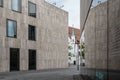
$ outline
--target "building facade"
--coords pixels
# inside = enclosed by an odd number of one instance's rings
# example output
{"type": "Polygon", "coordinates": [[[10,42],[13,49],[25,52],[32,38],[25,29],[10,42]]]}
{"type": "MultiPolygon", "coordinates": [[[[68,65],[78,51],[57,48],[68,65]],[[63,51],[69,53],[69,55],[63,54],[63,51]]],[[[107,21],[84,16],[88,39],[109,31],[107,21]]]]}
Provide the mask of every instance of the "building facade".
{"type": "Polygon", "coordinates": [[[79,52],[78,51],[79,47],[77,46],[80,44],[76,44],[80,42],[80,29],[77,29],[72,27],[68,27],[68,32],[69,38],[68,36],[69,50],[69,63],[72,64],[76,65],[77,63],[77,57],[79,52]]]}
{"type": "Polygon", "coordinates": [[[84,29],[85,25],[88,15],[88,14],[90,10],[91,4],[93,0],[80,0],[80,29],[81,27],[80,32],[80,36],[82,36],[82,33],[84,29]]]}
{"type": "Polygon", "coordinates": [[[118,0],[93,0],[93,1],[91,5],[93,6],[91,6],[89,14],[85,23],[84,29],[84,33],[85,49],[85,69],[83,71],[84,74],[85,70],[88,75],[93,75],[100,79],[101,80],[119,80],[120,78],[120,62],[119,64],[120,58],[120,47],[119,43],[120,43],[119,35],[120,35],[119,31],[120,25],[119,27],[120,21],[120,1],[118,0]]]}
{"type": "Polygon", "coordinates": [[[19,70],[23,71],[24,70],[38,70],[47,69],[60,68],[64,68],[68,67],[68,48],[67,50],[68,44],[68,28],[67,30],[68,22],[68,13],[48,3],[43,0],[0,0],[0,72],[6,72],[19,70]]]}

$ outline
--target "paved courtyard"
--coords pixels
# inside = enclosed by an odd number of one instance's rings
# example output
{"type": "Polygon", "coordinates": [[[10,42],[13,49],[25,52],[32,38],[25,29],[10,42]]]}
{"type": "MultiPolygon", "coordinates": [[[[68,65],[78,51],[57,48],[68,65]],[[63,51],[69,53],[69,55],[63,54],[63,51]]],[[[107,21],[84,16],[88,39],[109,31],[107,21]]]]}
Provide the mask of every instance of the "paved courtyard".
{"type": "Polygon", "coordinates": [[[77,71],[76,66],[72,66],[66,69],[60,69],[48,70],[34,71],[27,71],[21,72],[23,71],[19,72],[14,72],[4,73],[0,73],[0,80],[73,80],[73,75],[75,75],[79,74],[79,71],[77,71]]]}

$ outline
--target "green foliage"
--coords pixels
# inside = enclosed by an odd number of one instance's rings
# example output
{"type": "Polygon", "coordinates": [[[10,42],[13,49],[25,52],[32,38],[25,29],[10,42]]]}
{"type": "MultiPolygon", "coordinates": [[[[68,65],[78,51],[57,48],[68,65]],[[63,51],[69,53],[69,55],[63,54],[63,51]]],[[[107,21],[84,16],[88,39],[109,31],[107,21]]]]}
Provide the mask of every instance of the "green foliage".
{"type": "Polygon", "coordinates": [[[72,56],[75,57],[74,53],[72,56]]]}
{"type": "Polygon", "coordinates": [[[69,45],[68,48],[69,50],[73,49],[72,46],[69,45]]]}
{"type": "Polygon", "coordinates": [[[71,57],[69,57],[69,60],[71,60],[71,57]]]}
{"type": "Polygon", "coordinates": [[[71,57],[75,57],[75,55],[70,52],[69,52],[68,56],[71,57]]]}
{"type": "Polygon", "coordinates": [[[85,43],[83,41],[81,44],[81,49],[84,49],[85,47],[85,43]]]}
{"type": "Polygon", "coordinates": [[[70,51],[68,55],[68,56],[72,57],[72,53],[70,51]]]}
{"type": "Polygon", "coordinates": [[[83,51],[81,51],[81,55],[83,58],[84,60],[85,58],[85,52],[83,51]]]}
{"type": "Polygon", "coordinates": [[[80,46],[81,50],[81,55],[84,60],[85,58],[85,43],[83,41],[80,46]]]}

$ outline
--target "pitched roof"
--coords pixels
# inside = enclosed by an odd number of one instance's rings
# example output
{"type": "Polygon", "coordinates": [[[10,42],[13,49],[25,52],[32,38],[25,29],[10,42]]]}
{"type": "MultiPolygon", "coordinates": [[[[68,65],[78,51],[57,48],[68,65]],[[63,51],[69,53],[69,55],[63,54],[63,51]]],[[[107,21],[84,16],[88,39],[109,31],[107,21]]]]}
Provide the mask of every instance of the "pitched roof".
{"type": "Polygon", "coordinates": [[[75,28],[71,27],[68,27],[68,33],[70,38],[71,38],[72,32],[72,30],[74,30],[75,36],[75,40],[76,44],[79,40],[80,43],[80,29],[75,28]]]}

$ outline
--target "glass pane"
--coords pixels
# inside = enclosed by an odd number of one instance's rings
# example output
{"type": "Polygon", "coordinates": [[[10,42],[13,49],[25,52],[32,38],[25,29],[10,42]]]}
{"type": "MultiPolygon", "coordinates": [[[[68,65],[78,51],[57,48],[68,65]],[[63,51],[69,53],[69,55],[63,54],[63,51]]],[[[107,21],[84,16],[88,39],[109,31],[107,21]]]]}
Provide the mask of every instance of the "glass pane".
{"type": "Polygon", "coordinates": [[[29,40],[36,40],[36,37],[35,26],[33,26],[29,25],[29,40]]]}
{"type": "Polygon", "coordinates": [[[36,5],[30,2],[29,3],[29,16],[37,17],[36,16],[36,5]]]}
{"type": "Polygon", "coordinates": [[[16,36],[17,32],[17,27],[15,26],[17,26],[16,22],[13,22],[14,30],[14,36],[16,36]]]}
{"type": "Polygon", "coordinates": [[[17,32],[16,27],[16,22],[12,21],[9,20],[8,23],[8,36],[11,37],[16,37],[17,32]]]}
{"type": "Polygon", "coordinates": [[[8,36],[14,36],[14,30],[13,23],[14,22],[10,21],[8,23],[8,36]]]}
{"type": "Polygon", "coordinates": [[[21,11],[21,0],[12,0],[12,9],[16,11],[21,11]]]}
{"type": "Polygon", "coordinates": [[[2,8],[3,4],[3,0],[0,0],[0,5],[2,8]]]}

